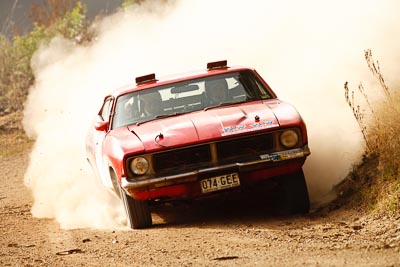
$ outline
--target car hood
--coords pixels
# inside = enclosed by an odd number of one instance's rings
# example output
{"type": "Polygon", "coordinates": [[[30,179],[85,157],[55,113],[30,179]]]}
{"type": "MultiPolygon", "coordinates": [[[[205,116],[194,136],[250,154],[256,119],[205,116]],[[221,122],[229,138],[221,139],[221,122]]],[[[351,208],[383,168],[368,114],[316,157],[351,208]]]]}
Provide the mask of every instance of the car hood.
{"type": "Polygon", "coordinates": [[[127,128],[142,142],[143,146],[146,151],[152,151],[162,149],[166,147],[174,147],[199,143],[218,139],[233,135],[239,135],[248,132],[261,131],[278,127],[281,125],[279,117],[291,117],[292,122],[294,117],[299,116],[296,110],[289,104],[276,100],[272,101],[260,101],[216,108],[198,111],[181,115],[146,122],[139,125],[132,125],[127,128]]]}

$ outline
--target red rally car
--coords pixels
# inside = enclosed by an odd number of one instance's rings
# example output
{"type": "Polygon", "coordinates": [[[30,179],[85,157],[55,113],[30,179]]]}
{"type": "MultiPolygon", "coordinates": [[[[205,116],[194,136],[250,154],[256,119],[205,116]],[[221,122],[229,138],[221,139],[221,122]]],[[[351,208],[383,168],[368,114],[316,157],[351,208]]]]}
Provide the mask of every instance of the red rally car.
{"type": "Polygon", "coordinates": [[[86,143],[87,157],[97,176],[105,186],[115,191],[122,200],[126,211],[129,226],[134,229],[152,226],[151,209],[152,205],[179,200],[191,200],[224,192],[245,190],[272,179],[279,183],[279,202],[288,213],[307,213],[309,209],[309,198],[302,167],[310,151],[308,145],[306,125],[297,111],[293,106],[278,99],[270,87],[254,69],[246,67],[228,67],[226,60],[208,63],[207,70],[162,80],[157,80],[154,73],[136,78],[136,84],[122,88],[105,97],[103,104],[87,136],[86,143]]]}

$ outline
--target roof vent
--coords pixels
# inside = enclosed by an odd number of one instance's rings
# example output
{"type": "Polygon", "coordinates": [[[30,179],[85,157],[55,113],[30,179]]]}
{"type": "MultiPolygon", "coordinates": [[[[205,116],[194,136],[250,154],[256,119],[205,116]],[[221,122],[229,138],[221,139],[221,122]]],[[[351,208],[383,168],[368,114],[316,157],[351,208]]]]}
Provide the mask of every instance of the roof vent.
{"type": "Polygon", "coordinates": [[[136,79],[135,80],[137,85],[138,85],[150,82],[155,82],[158,80],[155,77],[155,73],[151,74],[149,74],[144,76],[136,77],[136,79]]]}
{"type": "Polygon", "coordinates": [[[227,68],[227,60],[223,60],[221,61],[211,62],[207,63],[207,69],[209,70],[221,68],[227,68]]]}

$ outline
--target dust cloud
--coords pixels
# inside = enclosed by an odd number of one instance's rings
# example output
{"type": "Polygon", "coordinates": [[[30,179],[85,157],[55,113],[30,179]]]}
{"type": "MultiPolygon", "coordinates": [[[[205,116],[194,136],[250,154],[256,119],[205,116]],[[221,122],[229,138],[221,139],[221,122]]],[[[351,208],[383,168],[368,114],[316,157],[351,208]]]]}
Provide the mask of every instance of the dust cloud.
{"type": "Polygon", "coordinates": [[[191,1],[171,1],[167,6],[157,6],[154,1],[120,11],[93,23],[99,37],[89,45],[79,45],[59,37],[53,39],[48,45],[40,47],[31,60],[35,75],[35,84],[30,90],[24,113],[24,126],[27,134],[36,140],[25,177],[25,184],[31,188],[34,199],[32,212],[35,217],[55,218],[63,228],[76,228],[83,227],[106,228],[124,227],[124,213],[119,201],[114,195],[104,189],[95,181],[85,160],[84,139],[91,121],[101,104],[105,93],[124,84],[133,82],[135,77],[154,72],[159,76],[205,68],[207,62],[224,59],[228,60],[229,65],[245,65],[255,67],[275,91],[280,99],[293,103],[301,113],[308,126],[310,147],[313,152],[304,166],[311,199],[315,206],[329,198],[332,187],[344,178],[354,164],[358,162],[364,149],[363,139],[351,112],[345,103],[343,85],[346,80],[355,88],[361,80],[366,87],[373,84],[363,57],[364,50],[370,47],[381,62],[381,66],[388,82],[399,82],[392,67],[399,62],[399,25],[396,18],[400,5],[398,1],[347,1],[343,0],[330,2],[314,0],[304,1],[230,1],[195,0],[191,1]]]}

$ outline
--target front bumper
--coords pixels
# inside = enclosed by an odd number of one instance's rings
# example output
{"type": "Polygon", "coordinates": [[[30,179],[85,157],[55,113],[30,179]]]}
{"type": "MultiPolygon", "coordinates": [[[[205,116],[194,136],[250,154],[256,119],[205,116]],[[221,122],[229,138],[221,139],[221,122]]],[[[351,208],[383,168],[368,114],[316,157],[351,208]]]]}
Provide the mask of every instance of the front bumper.
{"type": "Polygon", "coordinates": [[[260,160],[243,163],[236,163],[200,169],[198,170],[172,175],[154,178],[146,180],[137,181],[133,181],[125,177],[121,177],[121,186],[128,194],[134,192],[139,192],[147,190],[186,183],[193,182],[204,176],[217,172],[226,171],[234,169],[240,172],[249,172],[271,168],[271,163],[275,163],[304,158],[311,154],[307,144],[303,148],[299,148],[276,152],[259,156],[260,160]]]}

